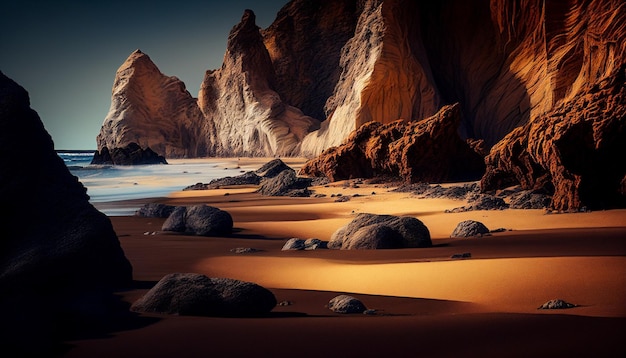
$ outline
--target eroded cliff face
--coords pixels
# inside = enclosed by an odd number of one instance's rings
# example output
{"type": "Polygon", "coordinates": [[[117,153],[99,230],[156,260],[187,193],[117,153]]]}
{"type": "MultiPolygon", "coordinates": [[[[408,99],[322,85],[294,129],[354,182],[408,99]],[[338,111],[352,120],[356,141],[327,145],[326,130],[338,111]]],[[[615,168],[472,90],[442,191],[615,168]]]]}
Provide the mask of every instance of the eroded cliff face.
{"type": "MultiPolygon", "coordinates": [[[[460,121],[456,130],[460,139],[493,147],[495,152],[510,144],[539,139],[525,134],[507,137],[508,133],[524,131],[565,108],[578,107],[582,97],[613,104],[615,93],[608,91],[589,97],[591,89],[615,74],[626,62],[626,4],[619,0],[519,1],[491,0],[448,0],[437,2],[398,0],[342,0],[338,1],[296,0],[286,5],[268,29],[259,31],[251,11],[246,11],[241,22],[231,32],[223,65],[220,69],[207,72],[196,104],[187,97],[180,106],[190,108],[189,120],[174,120],[189,129],[189,138],[172,144],[170,133],[147,144],[160,154],[169,154],[158,149],[185,147],[189,155],[303,155],[313,157],[330,147],[340,145],[353,131],[370,122],[387,124],[400,119],[409,122],[429,117],[446,105],[458,103],[460,121]],[[201,109],[200,124],[193,124],[197,114],[196,106],[201,109]]],[[[116,119],[148,111],[137,102],[120,75],[119,87],[130,93],[114,96],[111,113],[105,122],[99,143],[120,144],[118,138],[157,138],[142,125],[116,119]]],[[[593,114],[603,119],[624,117],[620,105],[612,112],[600,111],[593,114]]],[[[581,113],[573,113],[558,119],[570,123],[580,120],[581,113]]],[[[166,97],[135,96],[149,102],[165,101],[166,97]]],[[[569,200],[560,207],[576,207],[585,200],[569,200]]],[[[558,136],[566,126],[555,124],[552,136],[558,136]]],[[[170,132],[171,122],[158,127],[163,133],[170,132]]],[[[535,183],[546,172],[536,171],[535,183]]]]}
{"type": "Polygon", "coordinates": [[[111,106],[97,139],[99,152],[106,146],[109,150],[125,147],[132,143],[137,143],[143,148],[149,147],[156,152],[167,157],[197,157],[209,154],[213,145],[209,138],[205,135],[207,128],[201,112],[195,100],[185,88],[184,83],[175,77],[168,77],[162,73],[147,55],[136,49],[117,71],[112,92],[111,106]]]}
{"type": "Polygon", "coordinates": [[[271,60],[255,21],[254,12],[247,10],[239,24],[231,31],[222,68],[214,71],[207,71],[199,94],[198,103],[206,119],[216,129],[207,133],[211,141],[217,144],[213,155],[230,156],[234,155],[269,156],[278,155],[283,156],[296,155],[299,144],[307,133],[319,127],[319,121],[303,114],[298,108],[285,104],[273,89],[275,78],[271,60]]]}
{"type": "Polygon", "coordinates": [[[376,176],[385,176],[400,177],[407,182],[442,182],[476,180],[484,173],[483,157],[476,152],[468,143],[460,138],[457,130],[461,120],[460,106],[455,104],[446,106],[434,115],[421,121],[407,122],[400,120],[386,124],[371,121],[361,126],[349,136],[343,144],[327,149],[318,157],[307,162],[299,172],[304,175],[328,177],[332,181],[356,178],[370,178],[376,176]]]}

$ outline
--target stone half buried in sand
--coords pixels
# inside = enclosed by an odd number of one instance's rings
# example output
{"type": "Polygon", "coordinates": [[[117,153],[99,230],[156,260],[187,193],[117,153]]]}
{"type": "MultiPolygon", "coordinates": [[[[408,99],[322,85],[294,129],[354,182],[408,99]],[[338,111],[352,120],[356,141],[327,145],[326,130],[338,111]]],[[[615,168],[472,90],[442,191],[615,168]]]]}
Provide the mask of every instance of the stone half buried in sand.
{"type": "Polygon", "coordinates": [[[144,148],[140,147],[137,143],[132,142],[124,147],[117,147],[110,150],[105,146],[99,151],[95,151],[91,164],[129,165],[162,164],[168,164],[165,158],[158,154],[148,147],[144,148]]]}
{"type": "Polygon", "coordinates": [[[338,313],[344,314],[363,313],[367,310],[366,306],[359,300],[354,297],[347,295],[340,295],[331,299],[328,304],[328,308],[332,311],[338,313]]]}
{"type": "Polygon", "coordinates": [[[431,247],[432,243],[429,230],[421,221],[413,217],[404,216],[380,215],[363,213],[357,215],[350,223],[334,232],[328,244],[328,249],[385,249],[408,248],[431,247]]]}
{"type": "Polygon", "coordinates": [[[144,217],[148,217],[165,218],[169,217],[171,213],[175,210],[176,206],[163,204],[159,203],[147,203],[140,207],[134,214],[135,216],[144,217]]]}
{"type": "Polygon", "coordinates": [[[474,220],[466,220],[459,223],[450,236],[450,237],[455,238],[481,237],[490,233],[489,229],[482,223],[474,220]]]}
{"type": "Polygon", "coordinates": [[[370,122],[365,124],[351,134],[344,143],[337,147],[333,147],[325,151],[318,157],[306,163],[300,171],[303,175],[328,177],[332,181],[356,178],[369,178],[377,176],[401,176],[406,182],[442,182],[476,180],[484,173],[483,158],[471,148],[468,143],[460,138],[457,132],[461,121],[460,105],[445,106],[435,115],[422,121],[408,122],[400,120],[384,125],[377,122],[370,122]]]}
{"type": "Polygon", "coordinates": [[[553,299],[541,305],[541,306],[537,308],[542,310],[561,309],[565,309],[577,307],[577,305],[567,302],[561,299],[553,299]]]}
{"type": "Polygon", "coordinates": [[[137,312],[148,312],[183,315],[206,316],[256,316],[268,314],[278,303],[273,293],[265,288],[254,283],[225,278],[210,278],[204,275],[195,273],[173,273],[165,276],[150,290],[141,298],[132,304],[131,310],[137,312]]]}
{"type": "Polygon", "coordinates": [[[162,231],[170,231],[196,235],[201,236],[210,236],[227,235],[231,234],[233,226],[233,219],[229,213],[220,209],[206,205],[198,205],[194,206],[180,206],[175,208],[163,224],[162,231]]]}

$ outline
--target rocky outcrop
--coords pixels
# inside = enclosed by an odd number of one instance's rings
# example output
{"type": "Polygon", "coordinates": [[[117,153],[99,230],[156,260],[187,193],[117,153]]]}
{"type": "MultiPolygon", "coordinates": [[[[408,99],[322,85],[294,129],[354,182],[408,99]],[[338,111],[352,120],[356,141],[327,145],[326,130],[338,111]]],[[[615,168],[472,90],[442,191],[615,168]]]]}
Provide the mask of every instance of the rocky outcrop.
{"type": "Polygon", "coordinates": [[[371,0],[361,3],[358,20],[352,37],[345,44],[341,52],[340,65],[342,71],[332,95],[328,99],[325,105],[326,119],[320,130],[308,135],[303,142],[301,152],[306,156],[317,155],[327,148],[341,143],[350,133],[369,121],[373,121],[385,124],[399,119],[412,120],[420,119],[434,114],[442,103],[431,72],[421,38],[420,22],[415,20],[419,13],[419,4],[413,1],[396,0],[380,1],[371,0]]]}
{"type": "Polygon", "coordinates": [[[297,154],[297,149],[304,136],[319,127],[319,121],[303,114],[301,110],[283,102],[280,96],[273,89],[275,75],[271,60],[255,21],[255,16],[252,11],[246,10],[240,23],[234,27],[230,33],[223,65],[220,69],[207,71],[199,94],[198,103],[207,121],[214,126],[215,130],[205,133],[216,146],[211,154],[219,156],[284,156],[297,154]]]}
{"type": "Polygon", "coordinates": [[[132,268],[124,253],[108,218],[89,203],[85,188],[67,169],[62,159],[56,155],[52,139],[45,130],[36,112],[30,108],[28,92],[0,72],[0,198],[7,209],[1,217],[3,231],[0,255],[0,284],[2,297],[17,292],[54,292],[64,289],[87,289],[91,286],[111,286],[129,284],[132,278],[132,268]]]}
{"type": "Polygon", "coordinates": [[[311,193],[307,188],[311,186],[312,180],[308,178],[301,178],[297,176],[295,171],[289,168],[280,172],[279,174],[274,177],[264,179],[258,191],[261,195],[270,196],[308,197],[311,193]]]}
{"type": "Polygon", "coordinates": [[[139,312],[148,312],[183,315],[210,316],[255,316],[267,314],[276,306],[276,300],[274,294],[265,288],[253,283],[225,278],[210,278],[204,275],[192,273],[174,273],[165,276],[149,291],[132,305],[131,310],[139,312]]]}
{"type": "Polygon", "coordinates": [[[130,143],[136,143],[142,148],[150,148],[160,155],[170,158],[183,157],[200,157],[208,155],[214,146],[205,133],[215,130],[210,127],[210,122],[205,121],[196,101],[186,89],[184,83],[177,78],[164,75],[146,54],[136,49],[117,71],[112,91],[111,105],[97,138],[98,151],[102,151],[105,146],[111,153],[117,148],[127,147],[130,143]]]}
{"type": "Polygon", "coordinates": [[[0,245],[0,305],[5,308],[3,316],[2,350],[14,356],[53,356],[49,350],[56,340],[65,340],[74,332],[86,332],[120,317],[127,308],[118,306],[112,295],[114,288],[126,287],[132,283],[132,268],[123,251],[109,219],[91,205],[85,188],[68,170],[63,161],[55,152],[53,142],[35,111],[30,108],[28,93],[23,88],[0,72],[0,195],[3,207],[0,223],[2,230],[0,245]]]}
{"type": "Polygon", "coordinates": [[[163,156],[159,155],[153,151],[148,147],[142,148],[136,143],[132,142],[124,147],[115,148],[111,151],[105,146],[99,151],[95,151],[91,164],[129,165],[161,164],[167,164],[167,162],[163,156]]]}
{"type": "MultiPolygon", "coordinates": [[[[529,128],[555,115],[562,121],[589,121],[570,109],[579,107],[586,96],[590,103],[615,103],[612,92],[599,90],[608,78],[620,72],[626,62],[626,6],[620,0],[575,0],[563,2],[533,0],[511,1],[497,0],[421,2],[405,0],[341,0],[337,1],[295,0],[283,7],[272,25],[261,32],[254,22],[254,14],[247,10],[241,21],[230,34],[222,68],[206,72],[197,103],[173,78],[163,76],[143,53],[135,52],[117,73],[111,109],[99,137],[98,149],[122,147],[133,141],[166,156],[301,155],[314,157],[330,147],[340,145],[350,135],[357,136],[400,119],[405,121],[405,126],[436,113],[442,106],[457,103],[460,121],[455,129],[474,151],[483,154],[510,133],[516,133],[494,149],[498,152],[509,146],[524,147],[529,139],[538,147],[545,141],[535,138],[522,138],[529,128]],[[363,127],[361,134],[350,134],[363,127]]],[[[518,151],[527,166],[523,171],[535,173],[530,187],[539,182],[551,182],[561,162],[554,161],[550,178],[535,159],[527,159],[518,151]]],[[[582,202],[569,194],[556,194],[555,208],[576,208],[582,202]]],[[[615,116],[621,115],[598,109],[588,109],[595,116],[615,116]]],[[[587,137],[597,129],[580,127],[578,137],[587,137]]],[[[352,156],[350,161],[367,164],[368,159],[352,156]]],[[[404,176],[419,177],[405,171],[404,176]]],[[[540,156],[537,150],[527,155],[540,156]]],[[[562,185],[568,180],[555,179],[562,185]]]]}
{"type": "Polygon", "coordinates": [[[328,149],[315,159],[309,161],[301,169],[300,174],[314,176],[326,176],[332,181],[354,178],[370,178],[374,176],[389,176],[400,175],[406,182],[436,182],[478,179],[484,170],[483,158],[456,134],[461,120],[460,105],[444,106],[436,115],[418,122],[410,122],[398,121],[385,125],[375,122],[370,122],[362,126],[349,137],[342,145],[328,149]]]}
{"type": "Polygon", "coordinates": [[[538,117],[522,127],[515,129],[493,148],[486,160],[487,170],[481,182],[482,189],[486,191],[502,188],[519,183],[525,190],[541,190],[553,194],[551,207],[555,209],[569,211],[584,208],[606,208],[626,205],[626,197],[621,193],[622,181],[626,172],[626,163],[623,158],[626,148],[626,66],[622,66],[602,80],[588,85],[585,90],[570,101],[563,101],[548,114],[538,117]]]}

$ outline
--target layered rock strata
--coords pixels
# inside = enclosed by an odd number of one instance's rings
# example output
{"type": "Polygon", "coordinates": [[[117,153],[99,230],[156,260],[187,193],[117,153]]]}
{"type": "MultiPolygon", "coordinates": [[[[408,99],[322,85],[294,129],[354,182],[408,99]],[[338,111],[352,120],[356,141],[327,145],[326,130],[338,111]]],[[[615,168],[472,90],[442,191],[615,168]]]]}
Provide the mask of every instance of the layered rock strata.
{"type": "Polygon", "coordinates": [[[378,122],[370,122],[363,125],[356,131],[340,146],[329,148],[318,157],[307,162],[301,169],[300,174],[311,176],[324,176],[334,181],[356,178],[370,178],[376,176],[391,176],[398,175],[408,182],[440,182],[478,179],[484,171],[483,158],[456,134],[462,118],[459,105],[444,106],[436,115],[418,122],[410,122],[398,121],[383,125],[378,122]]]}

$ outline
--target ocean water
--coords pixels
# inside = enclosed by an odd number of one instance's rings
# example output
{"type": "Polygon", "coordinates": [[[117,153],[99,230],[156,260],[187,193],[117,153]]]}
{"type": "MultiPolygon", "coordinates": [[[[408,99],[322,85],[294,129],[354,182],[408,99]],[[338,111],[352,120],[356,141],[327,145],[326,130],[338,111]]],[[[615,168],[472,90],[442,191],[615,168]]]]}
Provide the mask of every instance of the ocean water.
{"type": "MultiPolygon", "coordinates": [[[[172,192],[181,190],[190,185],[200,182],[206,183],[213,179],[222,177],[239,175],[246,170],[239,167],[237,159],[190,160],[170,160],[168,165],[117,166],[113,165],[90,165],[94,152],[82,151],[76,151],[70,152],[60,151],[56,153],[61,157],[72,174],[78,177],[87,189],[87,193],[90,197],[90,202],[106,214],[114,216],[131,215],[138,209],[139,205],[134,206],[128,203],[121,203],[115,206],[115,202],[137,199],[165,197],[172,192]]],[[[257,168],[245,168],[249,171],[257,168]]]]}

